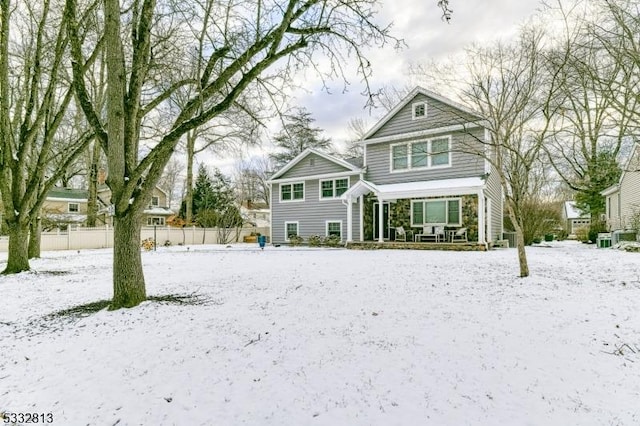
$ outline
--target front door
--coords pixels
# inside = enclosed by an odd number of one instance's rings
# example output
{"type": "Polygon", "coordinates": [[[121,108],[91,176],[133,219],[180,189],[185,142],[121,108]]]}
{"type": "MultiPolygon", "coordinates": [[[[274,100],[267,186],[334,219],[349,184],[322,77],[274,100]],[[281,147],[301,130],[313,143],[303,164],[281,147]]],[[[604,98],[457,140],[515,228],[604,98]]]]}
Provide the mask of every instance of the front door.
{"type": "MultiPolygon", "coordinates": [[[[389,203],[384,202],[383,205],[383,239],[389,239],[389,203]]],[[[374,240],[378,240],[379,236],[379,203],[375,202],[373,206],[374,226],[373,234],[374,236],[374,240]]]]}

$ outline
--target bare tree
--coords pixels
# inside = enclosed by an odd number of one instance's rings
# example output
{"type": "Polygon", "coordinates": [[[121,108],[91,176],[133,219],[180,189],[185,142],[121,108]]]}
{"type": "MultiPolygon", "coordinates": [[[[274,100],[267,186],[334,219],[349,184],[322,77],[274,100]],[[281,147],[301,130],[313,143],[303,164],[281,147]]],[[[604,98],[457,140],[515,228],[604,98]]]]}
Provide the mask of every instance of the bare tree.
{"type": "Polygon", "coordinates": [[[527,208],[536,190],[533,172],[541,155],[543,145],[548,133],[550,120],[554,113],[550,102],[557,85],[557,74],[548,73],[543,44],[543,34],[535,28],[524,28],[517,41],[510,45],[499,43],[492,49],[476,48],[469,50],[470,58],[469,66],[470,84],[463,94],[464,98],[477,109],[486,122],[491,138],[479,154],[492,163],[498,175],[504,193],[506,210],[516,232],[518,258],[521,278],[530,275],[526,254],[524,233],[527,208]]]}
{"type": "MultiPolygon", "coordinates": [[[[476,111],[479,118],[474,119],[462,114],[459,123],[473,122],[478,123],[488,129],[490,138],[487,142],[475,132],[469,130],[467,139],[458,150],[477,155],[491,163],[499,179],[503,192],[506,211],[516,234],[518,259],[521,278],[529,275],[525,246],[526,210],[535,201],[541,182],[536,173],[539,168],[542,148],[549,131],[549,124],[554,112],[551,101],[557,82],[557,76],[549,72],[544,45],[544,34],[536,28],[524,27],[516,41],[508,43],[500,41],[489,47],[473,46],[467,49],[465,58],[466,68],[465,78],[456,77],[458,81],[450,86],[461,88],[460,99],[476,111]]],[[[432,63],[427,67],[416,69],[432,79],[445,78],[448,74],[436,71],[432,63]]]]}
{"type": "MultiPolygon", "coordinates": [[[[617,159],[621,149],[633,126],[633,116],[638,108],[637,90],[638,84],[637,74],[626,72],[627,61],[620,58],[619,52],[613,49],[614,45],[619,47],[621,34],[603,30],[605,13],[598,13],[597,26],[588,22],[594,12],[577,14],[576,8],[566,11],[560,2],[557,8],[565,22],[563,39],[548,57],[550,67],[558,76],[558,83],[553,100],[557,113],[553,120],[553,130],[545,147],[548,159],[558,174],[576,193],[576,199],[581,207],[590,212],[594,222],[604,211],[604,198],[599,193],[617,181],[620,173],[617,159]],[[605,41],[610,44],[608,48],[603,45],[605,41]]],[[[617,28],[617,22],[609,17],[609,27],[617,28]]]]}
{"type": "Polygon", "coordinates": [[[235,188],[240,204],[248,204],[263,203],[268,207],[270,204],[270,186],[267,182],[269,178],[274,171],[274,166],[269,156],[255,156],[238,161],[235,165],[235,169],[234,178],[235,188]]]}
{"type": "Polygon", "coordinates": [[[352,52],[366,81],[369,74],[369,64],[361,48],[370,45],[380,45],[393,41],[387,28],[374,23],[376,0],[319,1],[223,1],[179,2],[147,0],[133,0],[121,9],[119,0],[103,0],[104,26],[98,29],[95,40],[104,40],[107,74],[107,109],[105,118],[96,110],[86,86],[85,54],[97,49],[81,39],[80,8],[76,0],[66,0],[66,17],[73,61],[74,87],[86,116],[107,155],[109,174],[107,183],[111,190],[115,213],[114,259],[112,309],[135,306],[147,298],[139,247],[142,211],[165,166],[182,137],[229,110],[245,91],[267,80],[258,90],[267,91],[278,81],[287,86],[293,79],[296,69],[316,64],[323,58],[333,64],[332,73],[340,76],[344,51],[352,52]],[[195,94],[180,108],[167,101],[178,89],[192,87],[195,94]],[[154,124],[155,136],[143,144],[145,121],[160,117],[167,123],[163,129],[154,124]],[[200,72],[197,78],[184,73],[186,66],[194,64],[194,54],[200,72]],[[185,31],[187,27],[197,31],[185,31]]]}
{"type": "Polygon", "coordinates": [[[176,189],[182,185],[182,177],[184,170],[184,166],[177,158],[174,157],[168,162],[160,179],[158,185],[161,188],[167,193],[167,203],[170,208],[174,205],[176,189]]]}
{"type": "Polygon", "coordinates": [[[29,269],[29,255],[36,258],[39,254],[39,244],[35,239],[39,238],[39,212],[47,192],[55,184],[91,141],[92,135],[79,129],[69,136],[64,147],[55,144],[56,133],[64,119],[73,98],[70,86],[65,83],[65,58],[67,38],[59,6],[55,0],[23,4],[24,7],[12,8],[8,0],[1,0],[0,8],[0,190],[9,237],[8,261],[3,274],[16,273],[29,269]],[[21,31],[10,31],[11,25],[20,26],[21,31]],[[31,224],[32,243],[29,248],[29,229],[31,224]]]}
{"type": "Polygon", "coordinates": [[[353,158],[362,157],[364,153],[364,147],[362,143],[362,139],[367,132],[369,127],[370,127],[366,120],[360,117],[351,119],[348,123],[349,140],[347,140],[345,149],[343,156],[347,158],[353,158]]]}

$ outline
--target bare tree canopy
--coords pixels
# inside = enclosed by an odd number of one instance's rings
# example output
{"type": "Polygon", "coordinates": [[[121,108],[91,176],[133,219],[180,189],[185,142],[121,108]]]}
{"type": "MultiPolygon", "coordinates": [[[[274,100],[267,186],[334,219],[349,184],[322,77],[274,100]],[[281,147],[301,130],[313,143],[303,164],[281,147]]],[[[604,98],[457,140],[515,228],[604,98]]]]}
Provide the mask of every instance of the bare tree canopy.
{"type": "Polygon", "coordinates": [[[106,154],[109,173],[107,181],[115,208],[114,285],[113,308],[137,305],[146,298],[146,293],[139,249],[140,217],[153,188],[181,137],[230,110],[263,99],[277,99],[295,80],[297,71],[304,68],[329,70],[326,78],[343,77],[347,55],[354,58],[367,90],[370,65],[364,54],[363,47],[399,43],[391,36],[388,26],[378,25],[375,20],[377,2],[373,0],[321,1],[280,0],[175,2],[168,0],[130,0],[121,5],[118,0],[104,0],[103,6],[66,0],[65,14],[72,57],[74,89],[84,112],[106,154]],[[83,63],[104,48],[107,73],[107,107],[105,115],[97,108],[87,83],[90,77],[83,63]],[[192,94],[181,106],[172,101],[172,96],[179,91],[192,94]],[[96,21],[86,22],[92,10],[99,10],[96,21]],[[250,90],[255,99],[247,99],[243,96],[250,90]]]}

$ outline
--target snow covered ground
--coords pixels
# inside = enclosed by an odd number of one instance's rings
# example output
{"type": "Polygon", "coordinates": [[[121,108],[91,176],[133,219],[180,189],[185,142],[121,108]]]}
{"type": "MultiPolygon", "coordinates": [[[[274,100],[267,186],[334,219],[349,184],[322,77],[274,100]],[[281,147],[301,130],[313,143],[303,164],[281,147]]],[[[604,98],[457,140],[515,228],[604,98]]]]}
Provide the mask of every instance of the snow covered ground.
{"type": "MultiPolygon", "coordinates": [[[[515,249],[504,249],[481,253],[397,250],[359,251],[354,250],[268,247],[262,252],[254,245],[171,247],[143,253],[148,295],[198,294],[204,304],[184,305],[149,302],[131,310],[103,311],[84,317],[50,317],[51,313],[111,297],[111,250],[48,252],[32,263],[33,272],[0,278],[0,412],[52,413],[55,425],[640,425],[640,254],[565,242],[527,249],[532,277],[519,279],[515,249]]],[[[0,254],[1,270],[7,254],[0,254]]]]}

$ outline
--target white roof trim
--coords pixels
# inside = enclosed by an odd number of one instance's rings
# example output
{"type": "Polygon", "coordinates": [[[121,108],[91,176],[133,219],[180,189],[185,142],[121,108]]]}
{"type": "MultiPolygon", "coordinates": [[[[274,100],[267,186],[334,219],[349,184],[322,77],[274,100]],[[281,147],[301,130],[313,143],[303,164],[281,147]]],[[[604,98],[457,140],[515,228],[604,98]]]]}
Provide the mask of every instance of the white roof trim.
{"type": "Polygon", "coordinates": [[[397,105],[390,111],[370,130],[363,136],[363,140],[370,138],[374,134],[382,127],[403,108],[412,101],[417,94],[422,94],[429,97],[473,115],[481,118],[478,112],[476,112],[465,106],[445,97],[434,92],[419,86],[417,86],[397,105]]]}
{"type": "MultiPolygon", "coordinates": [[[[637,154],[640,162],[640,142],[635,142],[630,155],[622,169],[622,172],[619,179],[618,184],[618,188],[622,183],[626,173],[630,171],[631,165],[634,158],[637,154]]],[[[602,195],[611,195],[609,194],[603,194],[604,191],[607,191],[611,188],[608,188],[601,192],[602,195]]]]}
{"type": "Polygon", "coordinates": [[[618,184],[614,184],[616,185],[612,185],[599,193],[603,196],[608,196],[613,194],[619,191],[620,189],[620,185],[618,184]]]}
{"type": "Polygon", "coordinates": [[[485,181],[479,177],[473,177],[469,178],[463,178],[412,182],[378,185],[362,180],[357,183],[340,197],[345,200],[372,192],[380,199],[385,200],[392,200],[422,197],[462,195],[476,193],[486,188],[485,181]]]}
{"type": "Polygon", "coordinates": [[[309,180],[324,179],[329,179],[357,175],[361,174],[361,170],[355,171],[348,171],[332,173],[313,175],[297,177],[286,178],[278,179],[273,180],[273,179],[268,180],[267,183],[280,183],[301,182],[309,180]]]}
{"type": "Polygon", "coordinates": [[[361,169],[348,162],[317,150],[312,148],[307,148],[278,171],[268,180],[273,181],[277,179],[287,171],[297,164],[310,154],[315,154],[327,160],[335,163],[347,169],[352,171],[359,172],[361,169]]]}

